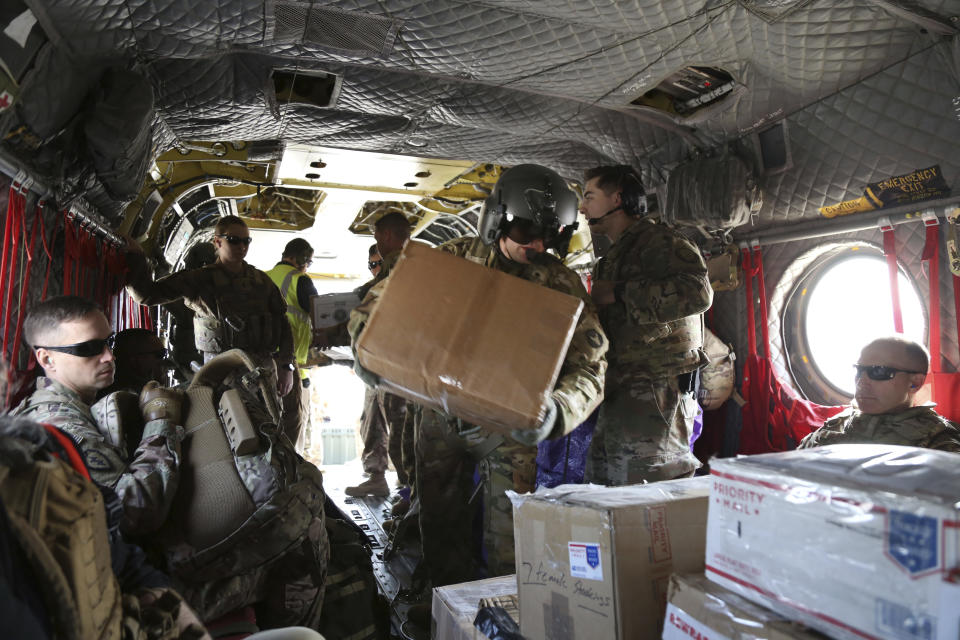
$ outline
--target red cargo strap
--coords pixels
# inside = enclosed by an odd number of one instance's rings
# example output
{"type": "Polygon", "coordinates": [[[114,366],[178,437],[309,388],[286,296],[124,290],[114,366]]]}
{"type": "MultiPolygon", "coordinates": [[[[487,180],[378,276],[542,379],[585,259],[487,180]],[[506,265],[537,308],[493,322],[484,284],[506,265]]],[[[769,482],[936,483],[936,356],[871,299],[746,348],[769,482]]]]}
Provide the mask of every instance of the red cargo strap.
{"type": "Polygon", "coordinates": [[[3,355],[7,356],[10,343],[10,321],[12,316],[13,292],[17,278],[17,269],[21,230],[24,224],[25,206],[26,197],[24,188],[18,181],[13,182],[9,195],[2,260],[0,260],[0,283],[6,288],[4,297],[3,320],[3,338],[2,345],[3,355]]]}
{"type": "Polygon", "coordinates": [[[883,238],[883,252],[888,264],[889,283],[890,287],[893,310],[894,328],[897,333],[903,333],[903,324],[899,292],[899,284],[898,280],[899,272],[895,243],[894,227],[891,225],[885,225],[880,227],[883,238]]]}
{"type": "Polygon", "coordinates": [[[942,371],[941,350],[939,270],[939,221],[935,217],[931,220],[925,220],[926,230],[926,237],[921,260],[927,262],[928,268],[929,294],[929,344],[931,372],[938,373],[942,371]]]}
{"type": "Polygon", "coordinates": [[[42,226],[42,210],[46,203],[42,200],[38,200],[36,207],[29,243],[26,250],[24,275],[21,287],[17,321],[15,331],[15,335],[11,351],[10,359],[11,369],[18,365],[18,355],[27,303],[27,299],[36,244],[37,232],[42,226]]]}
{"type": "Polygon", "coordinates": [[[753,268],[751,254],[747,247],[742,250],[742,257],[746,299],[748,350],[749,356],[757,356],[753,286],[753,276],[755,272],[753,268]]]}

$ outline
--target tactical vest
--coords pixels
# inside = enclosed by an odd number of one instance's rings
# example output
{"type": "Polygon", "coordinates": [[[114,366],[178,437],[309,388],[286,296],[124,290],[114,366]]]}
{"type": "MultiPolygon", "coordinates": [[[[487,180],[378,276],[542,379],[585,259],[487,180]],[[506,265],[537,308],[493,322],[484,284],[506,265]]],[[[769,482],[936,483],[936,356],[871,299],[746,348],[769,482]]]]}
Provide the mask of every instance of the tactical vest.
{"type": "MultiPolygon", "coordinates": [[[[704,323],[702,314],[687,316],[674,321],[663,323],[636,324],[628,316],[625,306],[618,303],[599,307],[601,323],[611,344],[607,356],[609,367],[606,377],[627,375],[643,379],[658,379],[683,374],[700,368],[710,362],[704,351],[704,323]]],[[[626,252],[639,250],[635,245],[642,234],[661,231],[647,228],[631,233],[633,226],[598,264],[594,274],[594,280],[622,281],[628,279],[620,272],[622,266],[618,256],[626,252]]],[[[652,225],[657,223],[642,221],[636,224],[652,225]]]]}
{"type": "Polygon", "coordinates": [[[279,289],[282,296],[287,306],[287,316],[293,335],[294,347],[296,360],[301,369],[301,377],[307,377],[308,373],[304,369],[307,363],[310,345],[312,341],[312,323],[309,314],[301,308],[297,294],[297,285],[300,277],[308,277],[293,266],[285,263],[280,263],[266,273],[279,289]]]}
{"type": "MultiPolygon", "coordinates": [[[[310,574],[321,591],[329,549],[324,528],[324,494],[321,471],[295,453],[294,446],[278,428],[280,409],[268,381],[272,379],[243,352],[233,349],[210,360],[196,373],[187,392],[190,407],[184,421],[186,436],[182,444],[181,480],[169,519],[159,533],[169,573],[191,586],[249,573],[263,573],[279,562],[296,567],[284,574],[292,580],[310,574]],[[291,555],[302,554],[291,564],[291,555]]],[[[185,589],[189,603],[206,619],[226,612],[209,608],[218,605],[218,598],[197,602],[190,596],[203,590],[185,589]]],[[[248,601],[233,601],[235,607],[253,603],[259,594],[250,592],[248,601]]]]}
{"type": "Polygon", "coordinates": [[[272,280],[262,272],[246,265],[242,273],[232,278],[219,263],[202,267],[210,270],[217,310],[215,317],[196,314],[194,318],[195,343],[198,350],[210,354],[217,354],[232,349],[242,349],[257,355],[276,351],[280,338],[282,317],[277,309],[270,309],[272,280]]]}
{"type": "MultiPolygon", "coordinates": [[[[21,438],[2,436],[0,440],[0,496],[7,510],[12,528],[42,591],[56,637],[84,639],[118,639],[122,637],[122,594],[112,568],[106,514],[102,495],[94,484],[67,463],[52,456],[39,445],[21,438]]],[[[64,446],[73,446],[67,441],[64,446]]]]}

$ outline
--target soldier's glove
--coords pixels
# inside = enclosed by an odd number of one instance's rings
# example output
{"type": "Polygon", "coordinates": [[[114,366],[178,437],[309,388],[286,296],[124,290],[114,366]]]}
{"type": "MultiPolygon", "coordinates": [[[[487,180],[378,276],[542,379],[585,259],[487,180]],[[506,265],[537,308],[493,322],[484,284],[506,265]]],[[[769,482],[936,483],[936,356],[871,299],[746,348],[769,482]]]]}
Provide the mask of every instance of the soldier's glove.
{"type": "Polygon", "coordinates": [[[163,419],[169,420],[175,424],[180,424],[182,413],[182,406],[184,399],[184,394],[181,390],[163,387],[156,381],[149,381],[142,389],[139,400],[140,407],[145,423],[152,420],[163,419]]]}
{"type": "Polygon", "coordinates": [[[549,437],[555,426],[558,416],[559,410],[555,399],[551,398],[548,404],[546,414],[542,422],[537,428],[531,429],[515,429],[510,432],[511,437],[516,441],[525,446],[535,446],[549,437]]]}
{"type": "Polygon", "coordinates": [[[380,377],[376,374],[368,370],[361,365],[358,360],[354,359],[354,371],[359,378],[368,386],[375,389],[380,383],[380,377]]]}

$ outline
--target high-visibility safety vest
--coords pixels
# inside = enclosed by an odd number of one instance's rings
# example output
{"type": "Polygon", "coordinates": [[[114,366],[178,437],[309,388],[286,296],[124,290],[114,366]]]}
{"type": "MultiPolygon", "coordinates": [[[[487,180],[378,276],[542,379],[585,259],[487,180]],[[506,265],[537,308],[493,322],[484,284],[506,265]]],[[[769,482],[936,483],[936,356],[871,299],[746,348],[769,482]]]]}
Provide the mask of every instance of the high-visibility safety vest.
{"type": "Polygon", "coordinates": [[[312,323],[309,314],[302,309],[297,298],[297,282],[300,277],[308,277],[292,265],[281,262],[266,273],[279,289],[287,307],[287,315],[291,328],[293,336],[295,357],[302,377],[307,377],[307,373],[304,368],[306,364],[310,345],[312,341],[312,323]]]}

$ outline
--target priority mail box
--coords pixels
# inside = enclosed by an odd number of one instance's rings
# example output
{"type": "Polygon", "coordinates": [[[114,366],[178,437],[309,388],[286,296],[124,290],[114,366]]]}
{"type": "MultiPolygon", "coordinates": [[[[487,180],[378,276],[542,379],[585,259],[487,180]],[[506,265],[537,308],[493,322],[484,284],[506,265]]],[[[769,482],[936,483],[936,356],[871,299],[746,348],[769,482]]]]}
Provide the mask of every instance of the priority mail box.
{"type": "Polygon", "coordinates": [[[325,328],[334,326],[348,321],[351,311],[362,302],[354,291],[349,292],[335,293],[312,296],[311,301],[311,315],[314,328],[325,328]]]}
{"type": "Polygon", "coordinates": [[[671,576],[662,639],[670,640],[825,640],[825,636],[799,623],[793,622],[734,593],[710,581],[702,574],[678,575],[671,576]]]}
{"type": "Polygon", "coordinates": [[[670,573],[703,571],[707,508],[711,480],[706,477],[612,488],[589,485],[566,485],[525,495],[512,494],[514,519],[521,634],[526,638],[609,639],[651,639],[660,637],[670,573]]]}
{"type": "Polygon", "coordinates": [[[579,299],[417,243],[408,243],[394,268],[355,348],[360,365],[379,375],[385,388],[398,395],[502,433],[519,428],[535,428],[541,423],[584,302],[579,299]]]}
{"type": "Polygon", "coordinates": [[[958,640],[960,629],[960,455],[917,448],[882,445],[835,445],[826,447],[713,461],[707,544],[707,578],[747,598],[836,638],[883,638],[903,640],[958,640]]]}
{"type": "Polygon", "coordinates": [[[432,616],[435,627],[433,638],[437,640],[486,640],[486,636],[475,627],[473,623],[481,606],[501,606],[516,619],[515,605],[517,590],[516,576],[510,575],[435,588],[432,597],[432,616]]]}

